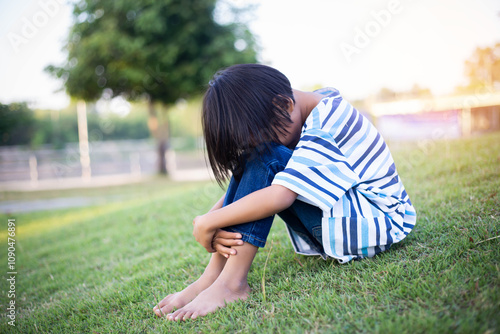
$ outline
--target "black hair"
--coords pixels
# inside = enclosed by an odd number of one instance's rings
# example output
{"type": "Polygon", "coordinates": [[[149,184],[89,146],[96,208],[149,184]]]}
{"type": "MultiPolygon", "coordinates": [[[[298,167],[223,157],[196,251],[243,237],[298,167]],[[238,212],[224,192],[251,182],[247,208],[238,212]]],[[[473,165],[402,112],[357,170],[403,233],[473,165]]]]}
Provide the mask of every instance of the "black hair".
{"type": "Polygon", "coordinates": [[[245,151],[263,144],[275,142],[280,143],[279,136],[288,134],[287,127],[292,122],[288,110],[290,103],[295,103],[291,86],[288,78],[279,71],[271,67],[258,64],[242,64],[232,66],[215,74],[204,96],[202,108],[202,124],[209,162],[217,182],[221,185],[232,173],[237,178],[242,170],[243,156],[245,151]]]}

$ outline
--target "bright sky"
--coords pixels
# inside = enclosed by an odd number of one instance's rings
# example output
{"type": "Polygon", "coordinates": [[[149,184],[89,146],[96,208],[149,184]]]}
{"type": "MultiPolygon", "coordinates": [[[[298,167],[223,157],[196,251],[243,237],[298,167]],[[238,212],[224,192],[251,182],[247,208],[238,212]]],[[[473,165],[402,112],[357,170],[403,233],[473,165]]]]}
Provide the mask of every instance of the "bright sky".
{"type": "MultiPolygon", "coordinates": [[[[225,0],[240,5],[247,2],[256,4],[257,8],[250,25],[261,46],[261,61],[277,68],[287,75],[295,88],[306,89],[318,84],[337,87],[346,98],[362,98],[374,93],[384,86],[398,91],[409,89],[415,83],[431,89],[434,94],[444,94],[452,92],[455,86],[465,83],[464,62],[472,53],[477,46],[487,46],[500,41],[500,0],[307,0],[225,0]]],[[[66,58],[61,50],[71,22],[71,8],[61,0],[19,0],[0,2],[0,102],[5,103],[22,100],[31,102],[33,107],[46,108],[62,108],[70,101],[63,92],[55,93],[63,84],[42,71],[47,64],[60,64],[66,58]]]]}

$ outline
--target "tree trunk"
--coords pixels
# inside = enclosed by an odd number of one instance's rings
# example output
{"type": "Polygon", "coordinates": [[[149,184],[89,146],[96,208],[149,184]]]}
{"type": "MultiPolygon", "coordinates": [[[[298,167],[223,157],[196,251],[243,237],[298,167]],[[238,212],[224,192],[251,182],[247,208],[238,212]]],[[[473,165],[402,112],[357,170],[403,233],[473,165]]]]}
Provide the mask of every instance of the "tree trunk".
{"type": "Polygon", "coordinates": [[[158,170],[159,174],[165,175],[167,174],[166,161],[167,141],[164,139],[158,139],[158,163],[159,161],[158,170]]]}
{"type": "Polygon", "coordinates": [[[164,118],[159,118],[153,102],[150,98],[148,104],[149,115],[148,126],[152,135],[156,139],[157,143],[158,165],[158,173],[162,175],[167,175],[168,173],[167,169],[166,152],[168,148],[169,144],[168,121],[164,118]]]}

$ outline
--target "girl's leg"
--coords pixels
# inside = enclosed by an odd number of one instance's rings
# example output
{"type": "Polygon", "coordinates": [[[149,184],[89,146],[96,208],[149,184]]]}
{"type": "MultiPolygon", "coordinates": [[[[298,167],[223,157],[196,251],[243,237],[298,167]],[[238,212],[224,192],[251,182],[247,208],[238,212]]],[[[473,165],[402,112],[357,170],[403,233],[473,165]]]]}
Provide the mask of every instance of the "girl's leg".
{"type": "MultiPolygon", "coordinates": [[[[237,254],[229,257],[225,263],[223,270],[213,284],[201,293],[190,303],[168,316],[169,320],[181,320],[203,316],[238,299],[246,299],[250,290],[247,280],[248,272],[259,246],[264,248],[274,217],[272,216],[257,221],[231,226],[227,230],[240,233],[244,242],[243,246],[234,246],[237,254]]],[[[253,192],[266,187],[270,185],[276,173],[284,169],[292,151],[283,146],[272,145],[269,149],[247,160],[240,179],[232,178],[225,197],[224,206],[229,204],[253,192]]]]}
{"type": "MultiPolygon", "coordinates": [[[[220,274],[212,285],[202,292],[198,294],[196,298],[188,304],[175,312],[166,316],[170,320],[179,321],[196,318],[215,311],[219,308],[225,307],[227,303],[240,299],[245,300],[248,296],[250,289],[247,281],[247,277],[251,264],[258,249],[258,247],[247,242],[242,246],[238,246],[232,247],[237,250],[237,254],[229,257],[220,274]]],[[[296,201],[291,207],[280,214],[280,215],[292,229],[304,239],[311,244],[314,249],[324,255],[323,248],[321,244],[321,225],[322,211],[318,208],[300,201],[296,201]]],[[[268,237],[261,234],[264,229],[269,232],[272,221],[269,223],[264,222],[244,224],[233,226],[232,229],[241,233],[253,242],[260,243],[262,238],[268,237]]]]}
{"type": "MultiPolygon", "coordinates": [[[[234,202],[246,196],[251,193],[270,186],[276,174],[284,169],[293,152],[285,146],[275,144],[271,144],[267,147],[263,146],[256,148],[253,155],[247,160],[240,178],[232,177],[224,202],[224,206],[234,202]]],[[[274,218],[274,215],[260,220],[228,227],[223,229],[233,232],[242,234],[242,240],[258,247],[264,247],[274,218]]]]}
{"type": "Polygon", "coordinates": [[[169,320],[180,321],[190,319],[195,319],[199,316],[203,316],[215,311],[219,308],[224,308],[227,304],[239,299],[244,300],[248,297],[250,290],[247,280],[247,276],[251,265],[258,248],[248,243],[244,243],[244,245],[233,247],[237,250],[237,254],[229,257],[221,273],[212,285],[203,291],[192,301],[180,309],[166,316],[169,320]]]}
{"type": "MultiPolygon", "coordinates": [[[[277,214],[284,220],[288,229],[291,230],[298,236],[308,243],[311,248],[317,253],[319,253],[324,259],[327,256],[322,245],[322,220],[323,212],[319,208],[304,202],[297,200],[289,208],[277,214]]],[[[292,237],[292,242],[296,242],[294,238],[295,236],[292,237]]]]}
{"type": "Polygon", "coordinates": [[[171,313],[174,309],[178,309],[184,306],[194,299],[199,294],[214,282],[222,271],[227,259],[223,256],[217,253],[213,253],[209,262],[203,274],[198,279],[183,290],[166,296],[159,304],[155,306],[153,310],[157,316],[164,316],[169,313],[171,313]]]}

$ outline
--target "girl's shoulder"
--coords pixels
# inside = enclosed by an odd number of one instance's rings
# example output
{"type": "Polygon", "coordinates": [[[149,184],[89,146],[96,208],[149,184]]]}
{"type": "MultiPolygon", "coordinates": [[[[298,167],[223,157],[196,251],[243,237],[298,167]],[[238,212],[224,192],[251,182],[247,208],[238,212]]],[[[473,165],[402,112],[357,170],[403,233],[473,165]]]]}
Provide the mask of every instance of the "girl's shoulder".
{"type": "Polygon", "coordinates": [[[325,96],[326,97],[333,97],[338,96],[340,95],[339,91],[335,88],[331,87],[326,87],[315,90],[314,92],[325,96]]]}
{"type": "Polygon", "coordinates": [[[309,132],[315,130],[328,131],[332,124],[334,123],[330,122],[339,116],[336,111],[341,104],[343,99],[340,95],[339,91],[335,88],[331,87],[325,87],[313,91],[314,93],[319,94],[323,96],[322,100],[319,102],[309,115],[306,120],[303,127],[302,132],[308,131],[309,132]]]}

